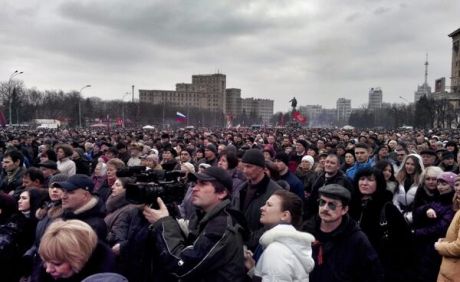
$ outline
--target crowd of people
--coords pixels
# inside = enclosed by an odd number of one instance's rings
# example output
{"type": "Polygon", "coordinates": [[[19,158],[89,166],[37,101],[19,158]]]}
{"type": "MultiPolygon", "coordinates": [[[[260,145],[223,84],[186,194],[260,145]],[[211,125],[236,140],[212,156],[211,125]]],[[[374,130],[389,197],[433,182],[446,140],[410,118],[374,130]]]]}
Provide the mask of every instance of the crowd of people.
{"type": "Polygon", "coordinates": [[[36,131],[0,130],[0,157],[2,164],[0,179],[0,271],[3,281],[389,281],[460,281],[460,136],[459,132],[438,130],[386,131],[326,129],[286,129],[262,128],[257,130],[216,128],[206,129],[150,130],[124,129],[108,131],[92,129],[36,131]]]}

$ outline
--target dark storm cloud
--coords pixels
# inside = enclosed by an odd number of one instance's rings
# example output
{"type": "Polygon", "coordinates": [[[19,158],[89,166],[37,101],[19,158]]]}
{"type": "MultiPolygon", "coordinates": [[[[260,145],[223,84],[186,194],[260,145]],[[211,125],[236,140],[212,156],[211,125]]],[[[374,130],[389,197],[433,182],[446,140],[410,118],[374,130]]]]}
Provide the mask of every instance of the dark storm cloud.
{"type": "Polygon", "coordinates": [[[113,97],[112,93],[123,93],[132,83],[144,89],[173,89],[176,82],[189,82],[192,74],[220,72],[227,73],[227,86],[242,88],[243,97],[274,98],[276,111],[287,108],[291,96],[296,96],[300,104],[322,104],[331,107],[339,97],[351,97],[353,107],[366,102],[368,88],[379,86],[383,88],[385,101],[398,101],[400,95],[410,98],[423,79],[423,65],[426,52],[430,57],[430,82],[441,76],[450,77],[450,40],[446,35],[458,28],[459,1],[410,0],[406,1],[360,0],[349,1],[329,0],[201,0],[137,1],[32,0],[26,1],[5,1],[0,12],[0,59],[5,67],[0,74],[7,78],[13,68],[26,68],[25,84],[29,87],[75,89],[89,82],[95,86],[87,91],[106,99],[113,97]]]}

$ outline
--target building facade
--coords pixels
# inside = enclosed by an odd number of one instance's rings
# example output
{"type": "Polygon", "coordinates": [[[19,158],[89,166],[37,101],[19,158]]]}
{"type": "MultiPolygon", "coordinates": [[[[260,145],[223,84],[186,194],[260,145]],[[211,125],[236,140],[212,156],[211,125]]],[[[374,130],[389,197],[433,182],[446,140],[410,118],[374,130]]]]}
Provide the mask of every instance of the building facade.
{"type": "Polygon", "coordinates": [[[230,89],[226,89],[226,113],[234,117],[241,115],[242,111],[242,106],[241,89],[233,88],[228,88],[230,89]]]}
{"type": "Polygon", "coordinates": [[[351,114],[351,100],[349,99],[343,98],[339,98],[336,103],[337,116],[337,120],[340,124],[344,123],[342,124],[348,123],[349,118],[351,114]]]}
{"type": "Polygon", "coordinates": [[[139,96],[140,102],[146,102],[154,104],[166,104],[181,107],[196,107],[201,109],[205,109],[213,111],[226,113],[226,76],[223,74],[212,74],[210,75],[192,75],[192,84],[186,83],[180,83],[176,84],[176,90],[139,90],[139,96]]]}
{"type": "Polygon", "coordinates": [[[218,112],[236,117],[242,114],[244,110],[248,114],[253,113],[262,118],[263,122],[268,123],[273,114],[274,106],[274,101],[267,99],[241,98],[241,89],[235,88],[226,89],[226,76],[223,74],[212,74],[208,75],[192,75],[192,83],[176,83],[176,90],[139,90],[139,101],[158,105],[165,104],[180,107],[191,107],[218,112]]]}
{"type": "Polygon", "coordinates": [[[452,38],[452,55],[451,80],[451,92],[456,93],[460,93],[460,28],[455,31],[448,35],[448,36],[452,38]]]}
{"type": "Polygon", "coordinates": [[[372,88],[369,90],[369,94],[368,109],[370,110],[374,110],[381,109],[382,107],[383,91],[378,87],[374,88],[372,88]]]}

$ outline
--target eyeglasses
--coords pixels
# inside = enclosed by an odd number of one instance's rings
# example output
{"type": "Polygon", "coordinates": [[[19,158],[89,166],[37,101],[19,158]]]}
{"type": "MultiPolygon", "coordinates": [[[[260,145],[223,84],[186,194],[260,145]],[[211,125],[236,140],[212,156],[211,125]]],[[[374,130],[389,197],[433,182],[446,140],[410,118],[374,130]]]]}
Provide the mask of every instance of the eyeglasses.
{"type": "Polygon", "coordinates": [[[337,207],[341,207],[343,205],[339,205],[333,202],[329,202],[322,199],[319,199],[318,201],[319,207],[325,207],[323,206],[327,205],[327,208],[333,211],[335,211],[337,207]]]}

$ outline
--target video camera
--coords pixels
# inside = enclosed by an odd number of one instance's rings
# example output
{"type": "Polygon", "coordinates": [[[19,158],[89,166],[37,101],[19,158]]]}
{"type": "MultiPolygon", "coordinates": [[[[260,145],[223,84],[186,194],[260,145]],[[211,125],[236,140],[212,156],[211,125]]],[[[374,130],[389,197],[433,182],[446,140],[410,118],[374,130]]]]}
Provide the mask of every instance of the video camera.
{"type": "Polygon", "coordinates": [[[126,186],[126,200],[133,204],[145,204],[150,205],[154,208],[158,208],[157,197],[161,197],[166,205],[181,202],[185,194],[187,188],[186,183],[180,182],[178,178],[186,176],[185,172],[176,170],[172,171],[147,170],[145,166],[132,166],[134,167],[124,168],[116,172],[117,177],[129,177],[134,178],[134,183],[128,183],[126,186]]]}

